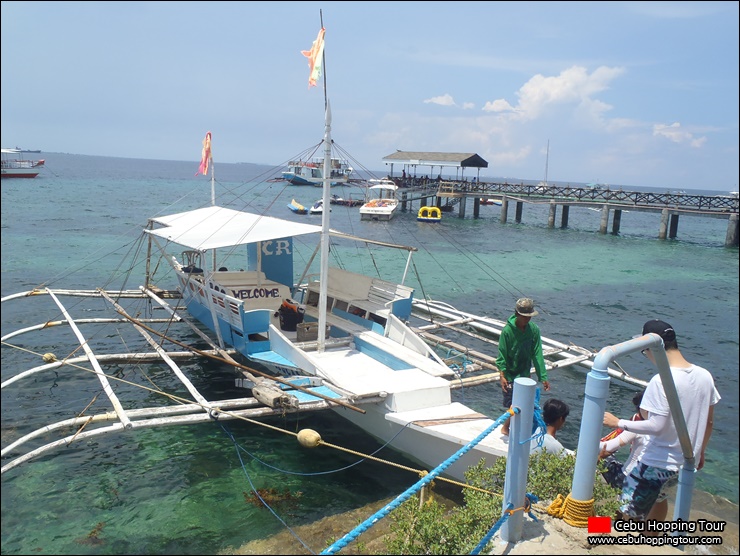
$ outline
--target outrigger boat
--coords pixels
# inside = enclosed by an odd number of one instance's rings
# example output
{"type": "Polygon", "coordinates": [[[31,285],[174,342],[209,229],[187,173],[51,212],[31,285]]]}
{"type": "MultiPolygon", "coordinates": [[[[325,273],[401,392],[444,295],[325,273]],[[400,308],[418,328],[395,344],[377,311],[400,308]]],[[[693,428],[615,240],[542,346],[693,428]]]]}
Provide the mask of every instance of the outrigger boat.
{"type": "MultiPolygon", "coordinates": [[[[160,426],[185,425],[219,419],[257,418],[288,413],[330,409],[427,468],[433,469],[492,425],[494,420],[452,399],[453,389],[499,381],[492,353],[472,352],[444,337],[447,330],[462,331],[493,344],[505,323],[464,314],[443,303],[414,299],[414,289],[404,284],[415,248],[363,238],[330,229],[328,210],[323,213],[321,227],[212,204],[202,208],[150,218],[142,233],[145,279],[139,290],[60,290],[44,288],[5,297],[1,302],[48,294],[63,317],[5,335],[3,345],[20,335],[65,324],[73,331],[84,355],[59,358],[52,352],[44,354],[44,363],[3,381],[3,390],[25,379],[88,362],[90,377],[99,381],[109,401],[110,410],[48,423],[9,442],[2,449],[2,473],[51,450],[103,434],[160,426]],[[121,403],[110,367],[158,361],[171,371],[182,386],[180,395],[152,390],[166,400],[155,406],[121,403]],[[394,249],[409,254],[400,280],[363,274],[329,264],[329,255],[357,243],[370,248],[394,249]],[[180,363],[195,357],[208,357],[235,368],[235,388],[248,388],[248,394],[225,399],[209,399],[180,363]],[[76,306],[85,319],[75,318],[59,298],[65,296],[104,299],[113,316],[104,316],[76,306]],[[312,236],[318,240],[305,268],[293,268],[299,244],[312,236]],[[126,352],[110,351],[123,323],[133,324],[134,337],[122,339],[126,352]],[[113,334],[82,335],[80,324],[116,327],[113,334]],[[173,337],[182,325],[201,346],[197,348],[173,337]],[[239,270],[229,270],[223,263],[237,257],[239,270]],[[314,273],[316,254],[320,256],[318,273],[314,273]],[[52,432],[60,436],[54,441],[44,437],[52,432]],[[177,289],[164,289],[157,284],[177,285],[177,289]],[[213,335],[206,335],[198,324],[205,326],[213,335]]],[[[446,469],[445,475],[464,482],[467,468],[484,459],[490,464],[509,449],[500,435],[491,434],[446,469]]],[[[586,350],[543,340],[550,369],[587,364],[594,355],[586,350]]],[[[331,108],[325,104],[324,161],[331,161],[331,108]]],[[[329,170],[325,168],[324,205],[329,204],[329,170]]]]}
{"type": "MultiPolygon", "coordinates": [[[[322,187],[325,168],[323,159],[319,158],[309,161],[303,161],[301,160],[289,162],[288,167],[282,174],[283,179],[294,185],[322,187]]],[[[330,182],[332,186],[346,183],[350,180],[353,170],[348,161],[340,158],[335,157],[331,159],[327,174],[330,178],[330,182]]]]}

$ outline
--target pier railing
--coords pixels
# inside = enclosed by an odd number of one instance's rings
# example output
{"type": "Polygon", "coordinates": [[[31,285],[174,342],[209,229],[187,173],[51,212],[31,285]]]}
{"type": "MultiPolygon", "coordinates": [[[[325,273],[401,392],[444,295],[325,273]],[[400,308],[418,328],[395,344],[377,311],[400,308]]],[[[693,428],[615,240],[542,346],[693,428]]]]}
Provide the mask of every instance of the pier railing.
{"type": "Polygon", "coordinates": [[[679,192],[664,192],[660,193],[631,191],[619,189],[562,186],[558,185],[535,185],[481,182],[450,182],[440,182],[437,193],[437,197],[481,197],[506,195],[511,196],[528,197],[534,199],[552,200],[563,203],[585,203],[618,205],[656,209],[669,208],[676,210],[694,211],[709,214],[727,215],[740,212],[740,198],[731,196],[707,195],[691,195],[679,192]]]}

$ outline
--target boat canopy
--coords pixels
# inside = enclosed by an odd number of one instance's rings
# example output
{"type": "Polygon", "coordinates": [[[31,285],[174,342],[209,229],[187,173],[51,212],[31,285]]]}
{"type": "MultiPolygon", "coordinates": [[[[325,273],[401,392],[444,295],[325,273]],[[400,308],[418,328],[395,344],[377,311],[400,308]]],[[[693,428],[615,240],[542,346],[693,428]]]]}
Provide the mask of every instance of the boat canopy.
{"type": "Polygon", "coordinates": [[[151,218],[150,222],[164,226],[160,228],[146,229],[145,232],[189,248],[201,251],[247,244],[321,232],[321,226],[293,222],[281,219],[215,206],[210,206],[196,210],[151,218]]]}
{"type": "MultiPolygon", "coordinates": [[[[194,250],[204,251],[296,236],[321,233],[322,227],[318,225],[307,224],[215,206],[170,215],[154,217],[149,219],[152,226],[156,224],[162,227],[143,230],[147,233],[194,250]]],[[[330,236],[410,251],[417,251],[417,248],[364,238],[330,229],[330,236]]]]}
{"type": "Polygon", "coordinates": [[[394,191],[398,189],[398,186],[393,183],[394,182],[387,180],[389,181],[382,182],[376,185],[369,187],[369,189],[374,190],[379,190],[383,189],[390,190],[394,190],[394,191]]]}

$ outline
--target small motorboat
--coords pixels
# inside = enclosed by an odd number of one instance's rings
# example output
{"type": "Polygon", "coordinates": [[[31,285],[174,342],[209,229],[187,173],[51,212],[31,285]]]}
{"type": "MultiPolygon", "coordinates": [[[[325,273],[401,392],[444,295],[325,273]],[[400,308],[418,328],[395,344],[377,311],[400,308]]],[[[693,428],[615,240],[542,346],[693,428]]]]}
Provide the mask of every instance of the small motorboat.
{"type": "Polygon", "coordinates": [[[290,210],[297,214],[307,214],[308,210],[294,199],[292,199],[291,203],[287,205],[290,210]]]}
{"type": "Polygon", "coordinates": [[[439,222],[441,219],[441,211],[439,207],[433,206],[422,206],[419,210],[417,214],[417,220],[423,222],[439,222]]]}
{"type": "Polygon", "coordinates": [[[361,199],[345,199],[333,193],[330,200],[330,204],[332,204],[351,207],[355,207],[363,205],[365,201],[361,199]]]}

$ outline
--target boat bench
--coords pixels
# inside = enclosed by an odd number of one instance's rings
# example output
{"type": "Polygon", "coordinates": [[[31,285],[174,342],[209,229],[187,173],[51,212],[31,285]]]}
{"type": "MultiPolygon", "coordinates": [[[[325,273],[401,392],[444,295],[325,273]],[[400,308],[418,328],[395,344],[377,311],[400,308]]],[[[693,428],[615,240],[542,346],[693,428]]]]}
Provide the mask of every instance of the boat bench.
{"type": "MultiPolygon", "coordinates": [[[[327,312],[326,317],[326,323],[352,335],[356,335],[368,331],[369,327],[354,323],[332,313],[327,312]]],[[[319,312],[317,307],[310,306],[306,306],[305,311],[306,315],[319,320],[319,312]]]]}
{"type": "Polygon", "coordinates": [[[447,378],[455,376],[453,370],[443,365],[440,365],[430,358],[423,355],[412,350],[405,350],[402,356],[396,348],[398,344],[391,339],[379,334],[370,331],[366,331],[356,336],[356,341],[364,342],[370,345],[392,354],[411,368],[416,368],[431,376],[447,378]]]}
{"type": "Polygon", "coordinates": [[[378,279],[373,279],[373,282],[368,292],[366,299],[356,299],[350,301],[350,305],[381,315],[388,312],[392,303],[398,300],[410,298],[413,293],[413,289],[405,286],[378,279]]]}
{"type": "MultiPolygon", "coordinates": [[[[387,315],[390,311],[390,304],[395,301],[412,298],[413,288],[376,278],[372,278],[340,269],[332,268],[329,272],[329,277],[327,285],[327,301],[329,305],[328,309],[337,308],[350,311],[354,307],[376,314],[387,315]]],[[[309,283],[307,288],[306,307],[317,307],[319,302],[320,282],[314,281],[309,283]]]]}

